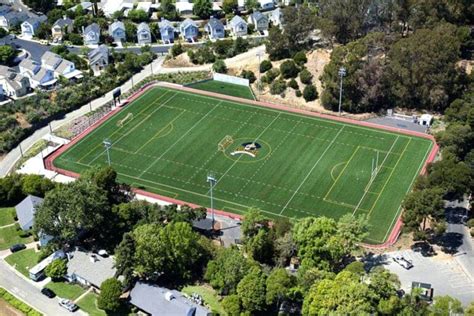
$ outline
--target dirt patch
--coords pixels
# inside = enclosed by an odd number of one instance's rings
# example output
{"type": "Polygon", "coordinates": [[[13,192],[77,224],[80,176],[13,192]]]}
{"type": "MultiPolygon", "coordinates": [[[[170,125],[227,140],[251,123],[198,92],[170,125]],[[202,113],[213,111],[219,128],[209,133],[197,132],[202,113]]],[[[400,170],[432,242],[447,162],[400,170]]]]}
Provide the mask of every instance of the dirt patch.
{"type": "Polygon", "coordinates": [[[24,314],[22,313],[11,306],[6,302],[2,299],[0,299],[0,315],[7,316],[20,316],[24,314]]]}
{"type": "Polygon", "coordinates": [[[19,112],[15,113],[15,118],[19,124],[22,129],[23,127],[23,129],[31,127],[31,124],[29,124],[24,114],[19,112]]]}
{"type": "Polygon", "coordinates": [[[195,67],[200,65],[195,65],[191,62],[189,57],[187,53],[186,52],[184,53],[179,55],[174,58],[169,59],[164,61],[163,66],[165,68],[174,68],[191,67],[195,67]]]}

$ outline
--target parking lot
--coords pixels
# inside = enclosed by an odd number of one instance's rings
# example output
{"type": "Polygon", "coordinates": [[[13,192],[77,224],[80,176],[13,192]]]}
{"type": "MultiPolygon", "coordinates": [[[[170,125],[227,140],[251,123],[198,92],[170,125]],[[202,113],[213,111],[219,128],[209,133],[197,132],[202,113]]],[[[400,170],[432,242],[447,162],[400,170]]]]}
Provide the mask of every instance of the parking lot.
{"type": "Polygon", "coordinates": [[[465,305],[467,305],[474,300],[474,280],[464,271],[462,267],[453,256],[439,252],[438,255],[431,257],[423,257],[421,253],[410,250],[403,250],[385,254],[380,258],[378,263],[383,265],[392,272],[398,275],[401,282],[402,289],[409,293],[411,289],[411,282],[416,281],[426,283],[430,283],[434,289],[434,295],[449,295],[458,299],[465,305]],[[414,267],[409,270],[405,269],[391,259],[397,255],[401,255],[405,258],[412,261],[414,267]]]}

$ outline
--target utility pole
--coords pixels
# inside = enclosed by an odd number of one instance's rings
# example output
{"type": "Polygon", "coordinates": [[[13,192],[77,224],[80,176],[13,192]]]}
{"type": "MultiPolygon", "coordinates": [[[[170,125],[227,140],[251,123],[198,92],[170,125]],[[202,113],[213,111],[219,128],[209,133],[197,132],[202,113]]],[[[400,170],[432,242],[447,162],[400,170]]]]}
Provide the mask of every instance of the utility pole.
{"type": "Polygon", "coordinates": [[[214,214],[213,195],[213,189],[217,181],[213,173],[212,172],[207,175],[207,182],[209,183],[210,187],[210,192],[211,210],[212,226],[212,230],[214,230],[215,218],[214,214]]]}
{"type": "Polygon", "coordinates": [[[342,105],[342,101],[343,81],[343,77],[346,76],[346,69],[343,67],[341,67],[338,72],[338,74],[340,78],[340,85],[339,102],[339,117],[342,113],[341,111],[342,105]]]}
{"type": "Polygon", "coordinates": [[[110,140],[106,139],[103,142],[104,145],[107,153],[107,156],[108,166],[111,166],[110,151],[111,146],[112,148],[112,144],[110,140]]]}
{"type": "Polygon", "coordinates": [[[261,74],[260,69],[261,57],[263,57],[263,52],[259,52],[255,55],[258,57],[258,83],[257,90],[261,90],[259,88],[261,84],[261,74]]]}

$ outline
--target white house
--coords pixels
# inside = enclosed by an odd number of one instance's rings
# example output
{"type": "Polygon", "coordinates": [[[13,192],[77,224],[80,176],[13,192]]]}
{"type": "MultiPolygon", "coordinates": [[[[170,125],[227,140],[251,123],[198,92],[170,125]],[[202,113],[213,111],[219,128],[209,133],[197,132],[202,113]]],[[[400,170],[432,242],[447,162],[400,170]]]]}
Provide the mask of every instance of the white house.
{"type": "Polygon", "coordinates": [[[39,28],[40,24],[46,20],[46,17],[42,16],[44,17],[31,17],[25,21],[21,24],[21,29],[22,37],[28,39],[32,39],[36,34],[37,29],[39,28]]]}
{"type": "Polygon", "coordinates": [[[115,21],[109,26],[109,30],[108,31],[110,36],[114,38],[114,41],[118,43],[126,40],[126,35],[124,23],[120,21],[115,21]]]}
{"type": "Polygon", "coordinates": [[[275,4],[273,0],[258,0],[259,3],[262,10],[271,10],[275,8],[275,4]]]}
{"type": "Polygon", "coordinates": [[[83,31],[84,44],[88,46],[94,46],[99,44],[100,38],[100,27],[97,23],[92,23],[92,24],[86,27],[83,31]]]}
{"type": "Polygon", "coordinates": [[[175,7],[177,11],[178,11],[180,15],[191,15],[193,12],[193,3],[192,3],[187,0],[178,0],[177,2],[176,0],[175,7]]]}
{"type": "Polygon", "coordinates": [[[259,11],[255,11],[249,16],[248,21],[250,23],[254,25],[256,30],[260,32],[262,32],[268,30],[269,21],[268,17],[264,15],[260,12],[259,11]]]}
{"type": "Polygon", "coordinates": [[[31,59],[23,59],[19,65],[20,73],[25,76],[29,78],[31,88],[35,88],[39,87],[43,88],[47,88],[55,84],[57,80],[54,76],[54,72],[45,68],[41,67],[41,64],[31,59]]]}
{"type": "Polygon", "coordinates": [[[151,43],[151,33],[149,25],[146,23],[143,22],[139,24],[137,28],[137,38],[138,44],[142,45],[146,45],[151,43]]]}
{"type": "Polygon", "coordinates": [[[241,17],[236,15],[232,18],[228,24],[228,26],[230,30],[232,35],[238,37],[247,35],[247,24],[241,17]]]}
{"type": "Polygon", "coordinates": [[[47,69],[53,71],[55,79],[62,76],[68,79],[76,78],[80,78],[82,76],[82,72],[76,69],[74,63],[70,61],[64,59],[58,55],[53,53],[49,51],[46,51],[41,58],[42,67],[47,69]]]}
{"type": "Polygon", "coordinates": [[[2,87],[4,97],[17,98],[26,95],[30,89],[30,83],[28,78],[20,74],[13,69],[5,66],[0,66],[0,84],[2,87]]]}

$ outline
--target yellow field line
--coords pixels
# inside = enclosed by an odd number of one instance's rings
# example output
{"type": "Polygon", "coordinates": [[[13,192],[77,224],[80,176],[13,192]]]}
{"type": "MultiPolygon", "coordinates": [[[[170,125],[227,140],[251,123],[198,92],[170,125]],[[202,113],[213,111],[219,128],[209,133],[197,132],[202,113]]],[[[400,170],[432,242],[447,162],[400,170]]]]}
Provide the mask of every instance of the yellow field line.
{"type": "Polygon", "coordinates": [[[409,140],[407,143],[407,144],[399,157],[388,178],[384,184],[373,205],[369,211],[368,216],[369,217],[376,205],[386,186],[390,180],[395,170],[401,159],[404,155],[407,148],[410,143],[412,138],[409,138],[409,140]]]}
{"type": "Polygon", "coordinates": [[[339,179],[342,175],[347,167],[350,163],[353,158],[358,151],[360,147],[361,146],[357,146],[356,150],[353,153],[340,173],[328,191],[324,197],[323,200],[327,200],[326,199],[335,186],[339,179]]]}

